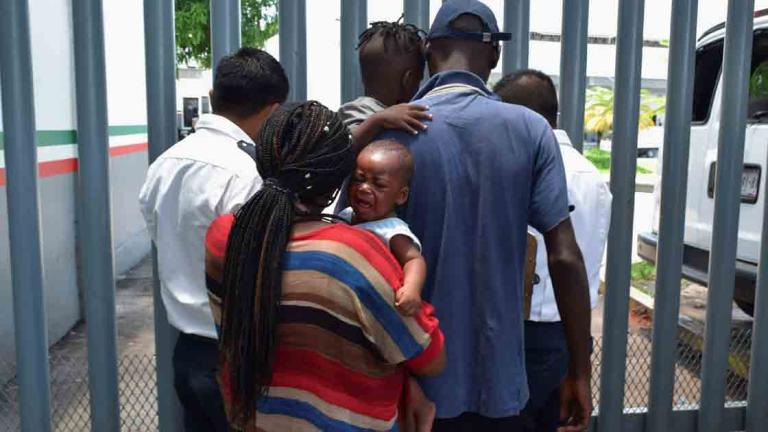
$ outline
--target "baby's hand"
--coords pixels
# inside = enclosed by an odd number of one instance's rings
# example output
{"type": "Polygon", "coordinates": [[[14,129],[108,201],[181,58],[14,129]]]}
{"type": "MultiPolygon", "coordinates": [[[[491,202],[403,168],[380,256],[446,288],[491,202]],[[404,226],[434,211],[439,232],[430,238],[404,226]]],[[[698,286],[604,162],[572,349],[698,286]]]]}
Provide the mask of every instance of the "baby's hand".
{"type": "Polygon", "coordinates": [[[395,304],[402,315],[409,316],[415,315],[421,305],[421,299],[418,287],[416,287],[405,284],[401,289],[396,292],[396,300],[395,304]]]}
{"type": "Polygon", "coordinates": [[[413,104],[397,104],[375,114],[374,115],[383,129],[399,129],[415,135],[419,131],[427,129],[427,125],[422,121],[431,120],[432,116],[427,112],[428,106],[413,104]]]}

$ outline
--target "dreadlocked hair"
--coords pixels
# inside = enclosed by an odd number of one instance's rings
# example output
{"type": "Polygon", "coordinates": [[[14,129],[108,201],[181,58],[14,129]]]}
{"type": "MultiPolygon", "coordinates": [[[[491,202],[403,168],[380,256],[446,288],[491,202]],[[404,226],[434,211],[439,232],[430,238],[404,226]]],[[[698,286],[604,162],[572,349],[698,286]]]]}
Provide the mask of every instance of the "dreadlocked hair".
{"type": "Polygon", "coordinates": [[[381,21],[373,22],[359,37],[357,49],[362,51],[375,35],[380,35],[383,40],[384,49],[387,51],[394,48],[400,53],[423,52],[423,43],[426,32],[411,24],[406,24],[402,23],[404,16],[401,16],[396,22],[381,21]]]}
{"type": "Polygon", "coordinates": [[[264,186],[237,211],[228,240],[223,275],[224,300],[220,344],[221,379],[229,383],[232,399],[228,415],[232,425],[243,427],[254,419],[257,402],[267,391],[272,375],[282,288],[282,261],[294,219],[296,202],[312,203],[337,191],[344,179],[353,168],[352,138],[337,114],[314,100],[306,103],[283,105],[267,119],[257,140],[256,161],[259,173],[265,181],[264,186]]]}

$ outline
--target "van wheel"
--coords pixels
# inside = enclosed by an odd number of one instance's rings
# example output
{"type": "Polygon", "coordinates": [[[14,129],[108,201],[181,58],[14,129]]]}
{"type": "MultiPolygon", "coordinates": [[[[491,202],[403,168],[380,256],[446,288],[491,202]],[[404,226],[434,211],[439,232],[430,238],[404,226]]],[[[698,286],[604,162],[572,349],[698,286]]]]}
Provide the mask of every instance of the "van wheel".
{"type": "Polygon", "coordinates": [[[741,299],[734,299],[734,301],[740,309],[750,316],[754,316],[754,304],[751,302],[746,301],[741,299]]]}

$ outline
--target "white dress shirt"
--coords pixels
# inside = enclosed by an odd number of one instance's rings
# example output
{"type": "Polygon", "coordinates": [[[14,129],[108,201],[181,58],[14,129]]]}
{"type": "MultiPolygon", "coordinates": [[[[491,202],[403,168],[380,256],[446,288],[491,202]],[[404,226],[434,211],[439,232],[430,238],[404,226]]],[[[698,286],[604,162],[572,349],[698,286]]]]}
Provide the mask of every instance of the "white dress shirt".
{"type": "MultiPolygon", "coordinates": [[[[594,308],[597,302],[600,282],[600,269],[608,234],[612,196],[608,187],[593,164],[574,148],[566,132],[562,130],[553,130],[559,143],[566,175],[569,203],[575,207],[570,216],[574,228],[576,240],[583,255],[589,286],[591,306],[594,308]]],[[[529,320],[543,322],[558,322],[560,318],[547,263],[547,253],[543,236],[529,226],[529,231],[537,237],[536,273],[540,279],[539,283],[534,285],[529,320]]]]}
{"type": "Polygon", "coordinates": [[[262,184],[254,160],[236,145],[240,140],[253,144],[253,140],[235,124],[222,116],[207,114],[201,116],[196,125],[196,131],[163,153],[150,167],[139,197],[140,205],[150,235],[157,249],[162,298],[167,311],[169,322],[181,332],[211,338],[217,337],[207,295],[204,268],[204,236],[211,222],[220,215],[234,212],[256,192],[262,184]]]}

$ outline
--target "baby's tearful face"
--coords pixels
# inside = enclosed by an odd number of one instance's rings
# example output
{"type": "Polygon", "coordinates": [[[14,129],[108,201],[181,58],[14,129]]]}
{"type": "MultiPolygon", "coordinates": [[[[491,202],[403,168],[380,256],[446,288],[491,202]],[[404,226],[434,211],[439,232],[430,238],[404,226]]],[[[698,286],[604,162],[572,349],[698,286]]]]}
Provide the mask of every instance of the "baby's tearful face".
{"type": "Polygon", "coordinates": [[[402,164],[402,159],[397,152],[377,149],[373,146],[365,148],[357,158],[357,165],[349,184],[348,197],[351,206],[354,212],[354,223],[377,220],[392,216],[396,207],[406,202],[408,195],[407,182],[402,164]]]}

